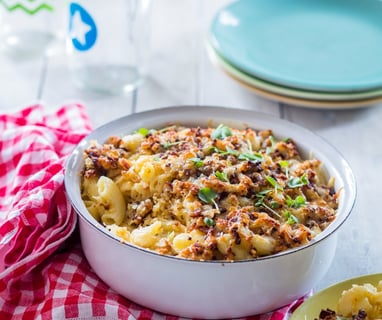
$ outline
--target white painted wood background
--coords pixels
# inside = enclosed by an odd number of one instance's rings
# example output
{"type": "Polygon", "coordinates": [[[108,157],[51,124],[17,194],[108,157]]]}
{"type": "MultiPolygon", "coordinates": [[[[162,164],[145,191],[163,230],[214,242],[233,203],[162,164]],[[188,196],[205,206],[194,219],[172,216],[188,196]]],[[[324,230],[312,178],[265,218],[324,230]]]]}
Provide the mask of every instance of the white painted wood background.
{"type": "Polygon", "coordinates": [[[382,162],[382,104],[356,109],[328,110],[297,107],[282,104],[259,97],[245,89],[229,78],[209,61],[204,44],[205,38],[212,18],[218,9],[227,4],[228,0],[185,0],[181,1],[155,0],[152,7],[151,24],[151,65],[149,77],[144,85],[134,95],[130,93],[123,96],[107,96],[82,91],[76,88],[71,81],[67,67],[64,51],[58,52],[54,57],[22,61],[13,60],[0,53],[0,112],[12,112],[34,102],[39,101],[52,110],[67,102],[82,102],[87,108],[94,127],[129,113],[168,106],[181,105],[202,105],[225,106],[261,111],[281,117],[308,128],[330,141],[343,155],[349,162],[354,171],[358,187],[358,193],[356,205],[350,217],[340,230],[336,257],[327,275],[318,285],[316,290],[350,277],[371,273],[382,272],[382,205],[382,162]]]}

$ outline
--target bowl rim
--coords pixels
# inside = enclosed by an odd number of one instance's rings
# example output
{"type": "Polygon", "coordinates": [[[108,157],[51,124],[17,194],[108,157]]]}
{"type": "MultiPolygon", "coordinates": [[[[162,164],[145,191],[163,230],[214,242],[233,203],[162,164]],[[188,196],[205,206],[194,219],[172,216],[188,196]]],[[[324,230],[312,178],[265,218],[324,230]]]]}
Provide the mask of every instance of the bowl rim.
{"type": "MultiPolygon", "coordinates": [[[[307,128],[290,121],[259,111],[238,108],[206,105],[178,105],[176,106],[169,106],[148,110],[126,115],[106,123],[96,128],[82,139],[66,159],[64,169],[64,183],[69,202],[80,219],[107,238],[119,244],[141,252],[145,254],[149,254],[158,258],[171,259],[186,263],[207,264],[228,264],[257,263],[296,253],[307,249],[318,244],[322,241],[336,232],[339,228],[349,217],[355,205],[357,194],[357,187],[354,174],[349,164],[342,155],[338,149],[321,136],[307,128]],[[273,122],[307,135],[315,139],[316,142],[322,144],[329,150],[323,154],[330,153],[340,161],[343,171],[345,172],[344,181],[348,183],[347,187],[350,192],[345,195],[347,202],[343,207],[347,210],[338,217],[324,230],[307,243],[301,246],[274,254],[257,258],[231,261],[225,260],[192,260],[158,253],[149,249],[143,248],[128,242],[123,242],[116,236],[111,233],[88,212],[80,196],[80,187],[78,184],[75,189],[71,184],[79,177],[78,171],[74,172],[74,168],[77,162],[78,158],[82,156],[84,149],[89,146],[89,142],[93,140],[99,140],[95,137],[103,133],[104,140],[114,132],[107,133],[110,128],[117,127],[122,124],[133,123],[131,126],[138,128],[141,126],[134,125],[141,119],[150,118],[162,118],[167,114],[171,114],[188,115],[190,108],[198,108],[198,116],[201,120],[203,115],[207,115],[212,118],[211,114],[220,113],[226,116],[220,117],[227,119],[226,122],[233,121],[226,117],[230,114],[235,117],[239,115],[239,119],[232,120],[235,122],[245,124],[255,129],[259,129],[254,123],[253,126],[247,124],[256,122],[259,117],[263,121],[273,122]],[[255,120],[249,120],[251,115],[255,120]]],[[[184,124],[190,120],[166,120],[166,124],[177,122],[184,124]]],[[[134,131],[126,130],[124,134],[128,134],[134,131]]],[[[299,146],[299,142],[296,138],[295,143],[299,146]]],[[[158,128],[164,126],[157,123],[158,128]]],[[[276,137],[279,133],[274,130],[276,137]]]]}

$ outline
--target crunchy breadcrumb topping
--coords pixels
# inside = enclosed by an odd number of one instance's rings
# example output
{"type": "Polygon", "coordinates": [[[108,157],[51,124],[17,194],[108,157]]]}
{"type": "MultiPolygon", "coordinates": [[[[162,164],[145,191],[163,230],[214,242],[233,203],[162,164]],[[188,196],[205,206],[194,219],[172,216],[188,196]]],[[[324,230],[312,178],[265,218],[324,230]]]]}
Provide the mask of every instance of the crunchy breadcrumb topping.
{"type": "Polygon", "coordinates": [[[292,139],[277,140],[270,129],[260,131],[249,128],[241,130],[222,125],[215,128],[186,127],[174,125],[158,130],[140,129],[136,132],[122,137],[110,136],[104,144],[94,142],[86,149],[82,183],[82,197],[90,213],[123,241],[166,255],[196,260],[244,260],[270,255],[306,244],[329,225],[335,219],[338,203],[339,192],[334,189],[334,181],[326,179],[322,174],[321,163],[318,159],[302,159],[297,147],[292,139]]]}

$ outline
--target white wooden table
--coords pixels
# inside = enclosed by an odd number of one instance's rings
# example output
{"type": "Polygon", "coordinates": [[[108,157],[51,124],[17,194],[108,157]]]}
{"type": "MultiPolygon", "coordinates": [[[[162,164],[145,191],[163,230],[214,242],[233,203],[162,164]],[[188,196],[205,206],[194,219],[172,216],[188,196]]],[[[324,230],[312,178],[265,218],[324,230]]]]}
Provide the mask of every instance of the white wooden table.
{"type": "Polygon", "coordinates": [[[64,52],[60,52],[53,57],[22,61],[15,61],[0,53],[0,112],[12,112],[38,100],[51,110],[67,102],[82,102],[87,108],[94,127],[129,113],[168,106],[181,105],[201,105],[226,106],[260,111],[281,117],[306,127],[317,133],[335,145],[352,166],[358,185],[358,193],[356,205],[350,217],[340,231],[336,257],[327,275],[317,286],[317,290],[344,279],[368,273],[382,272],[382,231],[382,209],[379,205],[382,195],[381,187],[382,181],[382,105],[374,105],[366,108],[337,110],[329,109],[316,109],[290,106],[264,99],[247,90],[229,78],[209,61],[204,43],[210,21],[217,10],[225,4],[228,0],[186,0],[180,1],[154,0],[152,10],[152,43],[150,75],[145,83],[137,92],[119,96],[109,96],[86,92],[77,89],[71,81],[64,52]]]}

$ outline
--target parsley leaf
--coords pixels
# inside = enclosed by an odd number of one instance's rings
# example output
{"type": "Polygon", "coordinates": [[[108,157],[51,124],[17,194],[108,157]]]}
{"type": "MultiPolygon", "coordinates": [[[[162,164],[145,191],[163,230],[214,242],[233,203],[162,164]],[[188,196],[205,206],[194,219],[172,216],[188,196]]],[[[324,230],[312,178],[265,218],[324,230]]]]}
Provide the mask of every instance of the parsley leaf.
{"type": "Polygon", "coordinates": [[[204,164],[203,160],[200,160],[202,159],[195,157],[197,158],[191,158],[188,160],[192,161],[195,166],[195,167],[199,168],[203,166],[204,164]]]}
{"type": "Polygon", "coordinates": [[[288,194],[287,196],[286,203],[288,207],[299,208],[306,204],[305,198],[301,195],[299,195],[294,199],[292,199],[288,194]]]}
{"type": "Polygon", "coordinates": [[[209,204],[213,203],[217,211],[219,211],[219,209],[218,205],[215,201],[216,196],[217,198],[218,193],[212,189],[208,187],[204,187],[199,190],[198,195],[199,199],[204,202],[208,204],[209,204]]]}
{"type": "Polygon", "coordinates": [[[257,193],[256,194],[257,202],[256,200],[255,206],[257,207],[261,207],[263,205],[264,201],[265,198],[268,193],[272,191],[271,189],[265,189],[267,190],[263,190],[257,193]]]}
{"type": "Polygon", "coordinates": [[[218,171],[217,172],[216,170],[215,175],[220,181],[227,182],[229,181],[227,173],[218,171]]]}
{"type": "Polygon", "coordinates": [[[147,128],[139,128],[136,132],[140,134],[145,137],[147,136],[150,130],[147,128]]]}
{"type": "Polygon", "coordinates": [[[187,142],[185,141],[177,141],[175,142],[165,142],[161,145],[166,149],[167,149],[175,145],[177,145],[187,142]]]}
{"type": "Polygon", "coordinates": [[[306,176],[306,173],[305,173],[300,177],[294,177],[289,179],[287,183],[290,188],[295,188],[300,187],[309,183],[309,181],[306,176]]]}
{"type": "Polygon", "coordinates": [[[198,195],[199,199],[208,204],[212,203],[217,196],[217,192],[212,189],[208,187],[204,187],[199,190],[198,195]]]}
{"type": "Polygon", "coordinates": [[[262,161],[263,159],[262,155],[259,153],[240,153],[238,157],[239,160],[243,160],[258,161],[262,161]]]}
{"type": "Polygon", "coordinates": [[[217,139],[222,140],[226,138],[227,137],[232,136],[232,132],[230,128],[222,124],[220,124],[216,129],[215,128],[211,134],[211,138],[213,139],[217,139]]]}
{"type": "Polygon", "coordinates": [[[226,147],[226,151],[222,151],[222,154],[228,154],[236,156],[238,156],[241,154],[236,150],[232,149],[228,147],[226,147]]]}
{"type": "Polygon", "coordinates": [[[282,188],[273,177],[269,176],[267,176],[265,177],[268,182],[275,188],[275,191],[280,190],[278,191],[282,191],[282,188]]]}
{"type": "Polygon", "coordinates": [[[279,162],[281,168],[284,169],[285,169],[285,174],[288,179],[289,177],[289,162],[287,160],[283,160],[279,162]]]}
{"type": "Polygon", "coordinates": [[[297,217],[293,215],[290,211],[285,211],[285,214],[284,214],[288,224],[292,225],[296,223],[298,223],[298,221],[297,217]]]}
{"type": "Polygon", "coordinates": [[[230,155],[235,156],[240,160],[257,161],[261,161],[264,159],[263,158],[262,154],[258,153],[241,153],[238,151],[237,150],[226,147],[226,151],[219,149],[215,147],[212,147],[210,150],[213,152],[215,152],[221,155],[230,155]]]}

